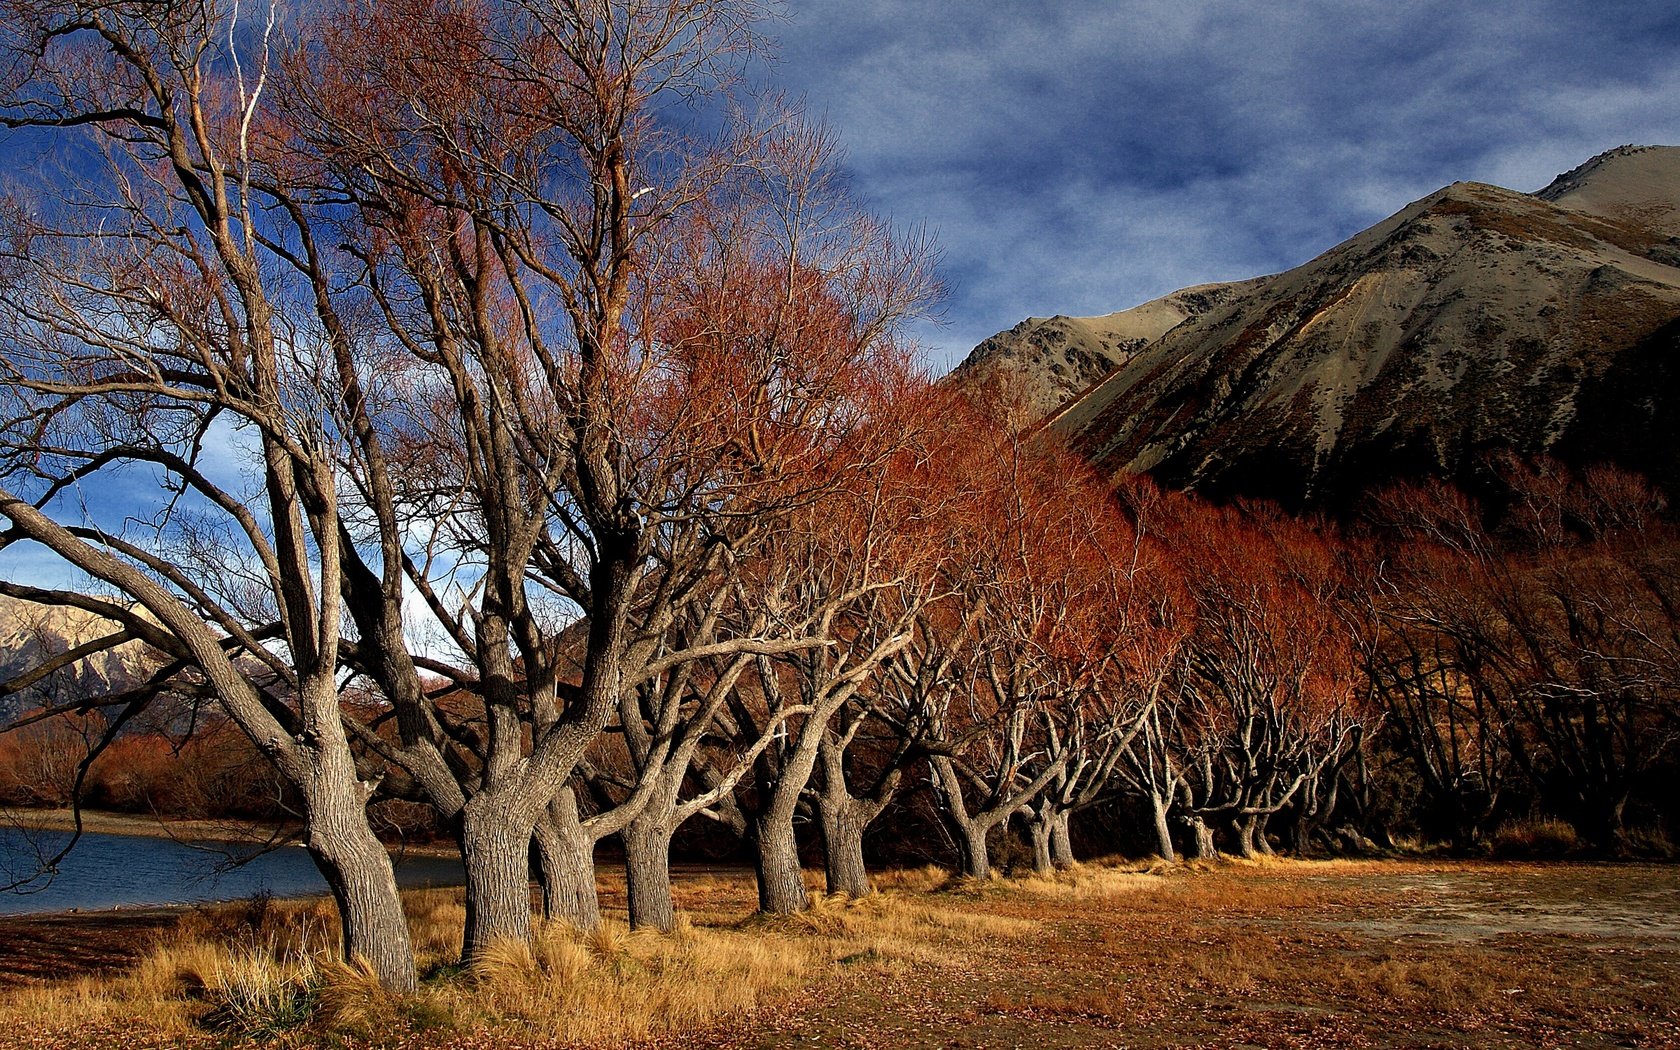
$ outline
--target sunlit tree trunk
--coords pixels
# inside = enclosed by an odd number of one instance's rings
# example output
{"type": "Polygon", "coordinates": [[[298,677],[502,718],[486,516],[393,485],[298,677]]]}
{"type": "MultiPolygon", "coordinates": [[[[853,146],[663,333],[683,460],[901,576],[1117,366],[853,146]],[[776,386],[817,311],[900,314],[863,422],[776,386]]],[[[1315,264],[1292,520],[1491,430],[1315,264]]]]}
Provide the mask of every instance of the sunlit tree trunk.
{"type": "Polygon", "coordinates": [[[574,789],[564,787],[536,826],[533,839],[537,847],[537,864],[545,920],[565,922],[580,930],[591,931],[600,926],[600,915],[594,864],[595,839],[580,825],[574,789]]]}
{"type": "Polygon", "coordinates": [[[657,814],[644,814],[625,829],[620,838],[624,844],[630,926],[637,929],[645,928],[668,932],[675,924],[675,910],[669,866],[669,858],[672,833],[657,814]]]}
{"type": "Polygon", "coordinates": [[[824,853],[827,891],[855,897],[866,896],[872,891],[863,853],[863,833],[871,815],[872,805],[846,795],[843,785],[837,789],[827,785],[816,801],[824,853]]]}
{"type": "Polygon", "coordinates": [[[800,911],[807,907],[809,902],[803,878],[791,814],[773,811],[754,820],[755,869],[758,881],[760,910],[766,914],[783,915],[800,911]]]}
{"type": "Polygon", "coordinates": [[[1149,799],[1158,855],[1165,861],[1171,862],[1177,859],[1176,852],[1173,844],[1169,819],[1169,808],[1167,800],[1152,794],[1149,799]]]}
{"type": "Polygon", "coordinates": [[[416,986],[416,972],[411,943],[389,852],[373,833],[366,816],[367,788],[351,776],[336,775],[342,768],[308,780],[301,786],[310,818],[306,826],[305,845],[331,890],[339,915],[346,958],[365,960],[385,988],[400,992],[412,991],[416,986]]]}
{"type": "Polygon", "coordinates": [[[1056,869],[1051,850],[1052,821],[1046,820],[1039,814],[1034,814],[1027,821],[1028,836],[1031,849],[1033,870],[1035,874],[1042,876],[1053,875],[1056,869]]]}
{"type": "Polygon", "coordinates": [[[463,943],[463,959],[475,960],[488,948],[505,941],[529,941],[531,928],[530,846],[535,825],[522,826],[502,800],[493,795],[481,794],[470,800],[463,811],[460,845],[465,870],[466,919],[463,943]]]}
{"type": "Polygon", "coordinates": [[[1077,862],[1072,847],[1070,829],[1072,812],[1064,810],[1058,814],[1051,827],[1050,838],[1050,849],[1052,862],[1059,868],[1073,867],[1077,862]]]}
{"type": "Polygon", "coordinates": [[[1191,846],[1189,854],[1192,859],[1204,860],[1216,857],[1218,852],[1215,847],[1213,830],[1200,814],[1192,814],[1186,817],[1186,824],[1191,834],[1191,846]]]}
{"type": "Polygon", "coordinates": [[[1256,854],[1254,839],[1256,818],[1252,815],[1241,815],[1232,819],[1230,826],[1237,856],[1251,860],[1256,854]]]}

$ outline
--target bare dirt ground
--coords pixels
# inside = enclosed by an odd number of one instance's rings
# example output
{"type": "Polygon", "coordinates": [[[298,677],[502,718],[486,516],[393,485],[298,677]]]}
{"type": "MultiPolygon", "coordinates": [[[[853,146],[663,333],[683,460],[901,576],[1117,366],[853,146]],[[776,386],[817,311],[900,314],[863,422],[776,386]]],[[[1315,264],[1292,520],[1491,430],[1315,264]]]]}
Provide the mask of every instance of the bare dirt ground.
{"type": "Polygon", "coordinates": [[[179,921],[180,909],[130,909],[92,914],[71,913],[40,916],[0,916],[0,990],[87,974],[102,974],[120,971],[136,964],[179,921]]]}
{"type": "MultiPolygon", "coordinates": [[[[1680,1047],[1680,867],[1383,861],[1239,865],[1083,876],[1071,883],[1006,883],[934,894],[944,908],[1023,921],[998,925],[1009,932],[898,959],[841,958],[798,992],[721,1024],[640,1044],[712,1050],[806,1046],[853,1047],[1680,1047]]],[[[37,982],[46,976],[122,965],[170,924],[167,915],[147,914],[0,921],[0,983],[37,982]]],[[[750,875],[713,870],[678,879],[678,902],[702,924],[743,922],[754,901],[750,875]]],[[[499,1034],[393,1033],[393,1044],[425,1048],[551,1046],[499,1034]]],[[[622,904],[622,886],[603,877],[604,904],[622,904]]],[[[0,1046],[38,1045],[16,1031],[0,1034],[0,1046]]]]}
{"type": "Polygon", "coordinates": [[[1060,899],[1004,889],[981,894],[971,906],[1043,923],[1039,936],[985,945],[969,962],[833,982],[809,999],[681,1045],[723,1048],[834,1047],[1680,1047],[1680,870],[1673,867],[1380,862],[1235,866],[1166,875],[1158,886],[1096,899],[1060,899]]]}

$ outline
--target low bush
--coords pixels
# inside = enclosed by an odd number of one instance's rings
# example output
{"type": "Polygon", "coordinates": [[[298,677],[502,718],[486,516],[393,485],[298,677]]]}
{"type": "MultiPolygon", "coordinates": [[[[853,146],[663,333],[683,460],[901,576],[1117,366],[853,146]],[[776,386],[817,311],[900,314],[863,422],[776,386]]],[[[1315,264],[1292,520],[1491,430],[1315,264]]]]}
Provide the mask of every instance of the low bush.
{"type": "Polygon", "coordinates": [[[1581,847],[1581,842],[1575,830],[1569,823],[1552,817],[1536,816],[1504,823],[1494,832],[1489,841],[1489,851],[1496,857],[1516,859],[1539,859],[1563,857],[1577,852],[1581,847]]]}

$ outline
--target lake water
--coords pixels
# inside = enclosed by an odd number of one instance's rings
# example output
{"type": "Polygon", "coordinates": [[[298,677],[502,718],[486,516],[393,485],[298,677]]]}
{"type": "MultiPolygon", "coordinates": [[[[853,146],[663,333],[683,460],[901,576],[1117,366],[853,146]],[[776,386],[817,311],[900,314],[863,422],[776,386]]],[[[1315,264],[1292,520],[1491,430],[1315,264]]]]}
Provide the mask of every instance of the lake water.
{"type": "MultiPolygon", "coordinates": [[[[328,886],[304,849],[293,846],[279,848],[236,864],[232,862],[248,856],[252,847],[231,843],[187,843],[168,839],[85,833],[53,877],[32,882],[29,892],[0,892],[0,915],[9,915],[234,900],[265,892],[279,898],[327,893],[328,886]]],[[[0,886],[25,878],[37,871],[42,856],[51,857],[69,838],[67,833],[0,828],[0,886]]],[[[463,870],[457,859],[407,856],[399,858],[396,870],[399,882],[406,887],[462,884],[463,870]]]]}

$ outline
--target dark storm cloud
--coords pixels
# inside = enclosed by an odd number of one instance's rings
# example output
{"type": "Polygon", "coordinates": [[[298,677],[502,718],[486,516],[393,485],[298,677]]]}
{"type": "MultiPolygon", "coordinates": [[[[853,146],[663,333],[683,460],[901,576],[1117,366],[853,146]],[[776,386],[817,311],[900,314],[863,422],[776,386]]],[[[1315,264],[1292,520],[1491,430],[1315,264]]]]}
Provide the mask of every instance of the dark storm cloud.
{"type": "Polygon", "coordinates": [[[1680,143],[1680,6],[1667,2],[1300,2],[978,2],[789,0],[778,75],[839,126],[860,191],[898,222],[927,221],[941,233],[952,291],[947,328],[927,333],[942,366],[952,364],[977,341],[1029,314],[1109,312],[1191,283],[1246,277],[1291,267],[1451,180],[1474,179],[1530,190],[1603,149],[1626,142],[1680,143]]]}

